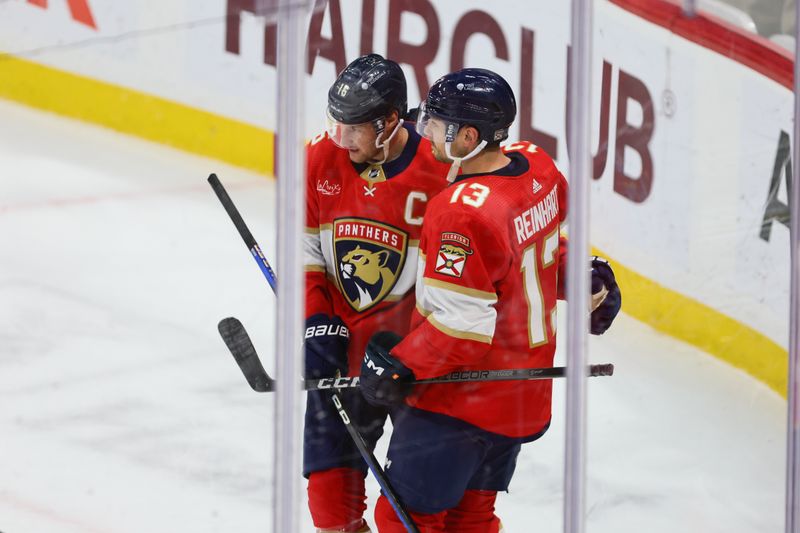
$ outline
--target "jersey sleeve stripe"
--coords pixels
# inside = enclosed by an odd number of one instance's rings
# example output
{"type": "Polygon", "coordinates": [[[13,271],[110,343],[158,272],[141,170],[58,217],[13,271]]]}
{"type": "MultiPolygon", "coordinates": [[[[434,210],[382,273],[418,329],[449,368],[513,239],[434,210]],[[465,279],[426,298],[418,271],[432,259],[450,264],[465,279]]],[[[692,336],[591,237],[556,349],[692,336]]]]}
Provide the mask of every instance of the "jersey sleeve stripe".
{"type": "Polygon", "coordinates": [[[408,246],[405,263],[399,277],[389,295],[398,296],[402,296],[414,289],[417,278],[417,270],[413,267],[418,265],[418,257],[419,249],[415,246],[408,246]]]}
{"type": "Polygon", "coordinates": [[[434,328],[451,337],[466,340],[470,340],[488,344],[492,343],[492,335],[485,335],[478,333],[454,329],[447,326],[436,320],[435,315],[429,315],[427,318],[428,321],[434,328]]]}
{"type": "Polygon", "coordinates": [[[427,286],[445,290],[462,294],[470,297],[493,302],[497,302],[497,295],[492,292],[474,289],[436,279],[425,277],[422,282],[427,286]]]}
{"type": "Polygon", "coordinates": [[[303,237],[304,265],[308,271],[308,267],[321,267],[324,271],[325,265],[325,260],[322,249],[321,239],[319,234],[305,233],[303,237]]]}
{"type": "Polygon", "coordinates": [[[496,301],[496,295],[491,301],[487,298],[477,298],[472,295],[432,286],[426,283],[422,297],[418,302],[418,308],[421,315],[426,317],[439,330],[457,338],[477,340],[490,343],[493,336],[497,314],[494,305],[496,301]]]}
{"type": "Polygon", "coordinates": [[[416,280],[415,289],[416,307],[424,317],[428,315],[420,305],[424,298],[424,292],[423,273],[424,275],[426,265],[425,256],[422,249],[418,249],[419,256],[417,263],[416,280]]]}

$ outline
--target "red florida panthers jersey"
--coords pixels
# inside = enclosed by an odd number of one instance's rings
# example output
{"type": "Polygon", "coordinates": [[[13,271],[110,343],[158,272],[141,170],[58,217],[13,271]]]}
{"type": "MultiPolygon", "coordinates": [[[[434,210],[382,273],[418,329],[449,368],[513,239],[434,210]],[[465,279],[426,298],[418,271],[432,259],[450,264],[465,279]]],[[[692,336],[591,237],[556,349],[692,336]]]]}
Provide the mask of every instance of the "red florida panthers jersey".
{"type": "MultiPolygon", "coordinates": [[[[560,293],[558,280],[565,249],[560,240],[560,225],[566,216],[567,182],[548,155],[531,143],[521,142],[505,148],[510,164],[494,173],[462,176],[429,204],[420,244],[416,308],[411,331],[392,352],[422,380],[461,370],[551,367],[555,350],[556,303],[560,293]]],[[[551,380],[428,385],[417,387],[406,402],[418,408],[455,417],[489,431],[512,437],[531,437],[542,431],[550,421],[551,380]]]]}
{"type": "Polygon", "coordinates": [[[390,330],[402,335],[408,331],[413,309],[419,241],[424,213],[430,200],[447,185],[445,177],[449,166],[433,159],[429,142],[407,126],[408,140],[402,154],[394,160],[379,166],[354,166],[346,150],[337,147],[324,134],[313,140],[307,150],[308,173],[307,214],[304,248],[306,276],[306,316],[321,313],[339,316],[350,329],[349,358],[351,375],[358,375],[366,344],[372,334],[379,330],[390,330]]]}

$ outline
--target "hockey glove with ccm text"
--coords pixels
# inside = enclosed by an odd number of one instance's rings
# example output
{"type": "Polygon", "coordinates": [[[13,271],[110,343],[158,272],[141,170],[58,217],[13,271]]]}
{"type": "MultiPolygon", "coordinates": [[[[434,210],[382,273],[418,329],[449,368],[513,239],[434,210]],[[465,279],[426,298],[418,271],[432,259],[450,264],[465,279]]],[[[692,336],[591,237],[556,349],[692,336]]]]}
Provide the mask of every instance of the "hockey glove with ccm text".
{"type": "Polygon", "coordinates": [[[607,260],[593,255],[591,265],[592,311],[590,317],[590,332],[595,335],[602,335],[611,325],[621,308],[621,293],[613,271],[607,260]]]}
{"type": "Polygon", "coordinates": [[[374,406],[391,407],[402,402],[405,397],[413,390],[414,373],[389,352],[403,339],[402,337],[390,331],[380,331],[373,335],[367,345],[361,367],[360,389],[367,402],[374,406]]]}
{"type": "Polygon", "coordinates": [[[307,318],[304,339],[305,365],[305,378],[310,379],[320,379],[347,375],[348,369],[347,351],[349,340],[349,330],[338,316],[330,317],[322,313],[318,313],[307,318]]]}

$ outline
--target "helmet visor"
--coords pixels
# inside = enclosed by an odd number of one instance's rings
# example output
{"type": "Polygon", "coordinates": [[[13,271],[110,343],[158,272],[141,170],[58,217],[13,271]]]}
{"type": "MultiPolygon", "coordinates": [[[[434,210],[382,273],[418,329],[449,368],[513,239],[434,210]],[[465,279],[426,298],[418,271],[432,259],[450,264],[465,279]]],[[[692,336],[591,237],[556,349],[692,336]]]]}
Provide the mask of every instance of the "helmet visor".
{"type": "Polygon", "coordinates": [[[434,115],[429,112],[426,102],[422,102],[419,107],[419,113],[417,118],[416,127],[417,132],[422,136],[437,144],[448,142],[453,142],[460,128],[460,124],[434,115]]]}
{"type": "Polygon", "coordinates": [[[348,149],[354,149],[374,144],[376,134],[375,121],[371,121],[358,124],[345,124],[335,119],[328,109],[326,113],[327,125],[327,132],[329,137],[338,147],[348,149]]]}

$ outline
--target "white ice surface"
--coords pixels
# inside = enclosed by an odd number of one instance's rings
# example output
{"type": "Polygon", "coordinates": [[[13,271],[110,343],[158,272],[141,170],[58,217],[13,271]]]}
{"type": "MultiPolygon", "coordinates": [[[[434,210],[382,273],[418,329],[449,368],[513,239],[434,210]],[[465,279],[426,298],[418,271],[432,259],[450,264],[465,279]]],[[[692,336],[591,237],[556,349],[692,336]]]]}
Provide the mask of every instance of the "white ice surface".
{"type": "MultiPolygon", "coordinates": [[[[268,368],[273,368],[274,297],[204,179],[213,170],[220,175],[268,257],[275,254],[274,182],[234,167],[8,103],[0,101],[0,533],[254,533],[271,531],[273,398],[250,391],[215,331],[219,318],[236,315],[245,323],[268,368]]],[[[614,362],[616,376],[590,380],[587,488],[587,531],[615,533],[668,532],[777,532],[783,530],[786,401],[749,376],[622,315],[607,335],[590,339],[591,362],[614,362]]],[[[499,496],[498,511],[509,533],[562,531],[564,381],[556,385],[553,427],[540,441],[524,446],[509,494],[499,496]]],[[[313,531],[303,502],[304,531],[313,531]]],[[[370,480],[368,486],[373,504],[378,486],[370,480]]]]}

